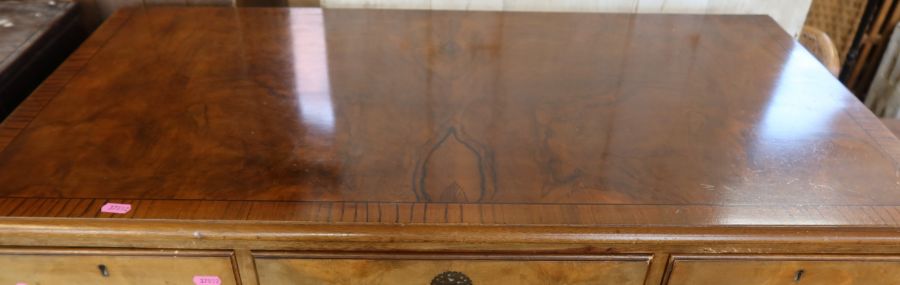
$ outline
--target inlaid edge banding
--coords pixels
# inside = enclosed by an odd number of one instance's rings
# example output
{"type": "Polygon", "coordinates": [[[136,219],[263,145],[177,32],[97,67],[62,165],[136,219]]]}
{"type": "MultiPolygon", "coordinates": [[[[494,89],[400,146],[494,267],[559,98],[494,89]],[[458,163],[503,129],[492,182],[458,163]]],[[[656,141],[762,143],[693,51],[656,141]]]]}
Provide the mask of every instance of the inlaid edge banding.
{"type": "Polygon", "coordinates": [[[845,226],[899,227],[900,206],[844,205],[810,205],[787,208],[779,206],[751,205],[737,207],[712,205],[578,205],[574,212],[571,205],[533,204],[520,205],[461,203],[416,203],[382,202],[359,203],[353,202],[302,202],[234,201],[154,200],[52,198],[31,199],[25,198],[0,198],[0,216],[14,218],[92,218],[122,220],[156,220],[179,219],[198,221],[244,222],[249,221],[270,222],[323,223],[350,225],[469,225],[506,226],[519,225],[542,226],[568,225],[591,226],[639,225],[656,226],[699,226],[716,225],[739,226],[786,226],[785,221],[791,221],[789,225],[801,227],[845,226]],[[105,202],[128,203],[134,207],[128,214],[101,213],[100,208],[105,202]],[[709,216],[711,212],[728,213],[714,217],[709,216]],[[545,213],[539,217],[528,213],[545,213]]]}
{"type": "Polygon", "coordinates": [[[0,124],[0,152],[4,151],[13,140],[40,114],[44,107],[58,95],[67,85],[91,60],[94,56],[120,29],[131,17],[133,9],[121,9],[115,13],[106,21],[74,52],[27,98],[0,124]]]}

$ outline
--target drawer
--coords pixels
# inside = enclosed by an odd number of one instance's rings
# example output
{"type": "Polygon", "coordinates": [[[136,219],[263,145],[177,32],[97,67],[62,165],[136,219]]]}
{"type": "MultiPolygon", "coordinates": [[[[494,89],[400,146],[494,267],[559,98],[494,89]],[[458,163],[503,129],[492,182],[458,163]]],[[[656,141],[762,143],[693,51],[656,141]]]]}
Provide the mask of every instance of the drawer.
{"type": "Polygon", "coordinates": [[[142,285],[157,284],[193,284],[193,276],[218,276],[223,284],[236,284],[231,257],[224,254],[217,256],[209,256],[209,253],[180,253],[176,256],[174,252],[144,251],[0,251],[0,284],[14,284],[23,283],[31,285],[42,284],[50,285],[59,284],[138,284],[142,285]],[[100,266],[105,267],[108,276],[103,276],[100,266]]]}
{"type": "Polygon", "coordinates": [[[708,284],[754,285],[763,284],[770,285],[827,284],[893,285],[900,284],[900,258],[877,256],[867,257],[861,256],[701,256],[677,256],[673,258],[667,285],[708,284]]]}
{"type": "Polygon", "coordinates": [[[520,285],[537,284],[597,284],[636,285],[643,284],[650,259],[650,256],[581,257],[577,258],[553,256],[530,257],[464,256],[358,256],[354,257],[285,255],[257,255],[256,264],[260,285],[297,284],[368,284],[413,285],[431,284],[432,280],[444,273],[444,277],[452,277],[459,272],[471,280],[471,284],[491,284],[495,285],[512,284],[520,285]]]}

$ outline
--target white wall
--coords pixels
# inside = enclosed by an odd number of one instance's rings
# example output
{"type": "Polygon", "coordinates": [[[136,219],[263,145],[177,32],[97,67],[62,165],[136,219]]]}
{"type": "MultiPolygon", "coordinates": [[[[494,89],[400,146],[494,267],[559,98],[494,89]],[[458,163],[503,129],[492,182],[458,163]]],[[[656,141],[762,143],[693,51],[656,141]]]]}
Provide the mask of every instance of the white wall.
{"type": "Polygon", "coordinates": [[[615,12],[660,13],[692,13],[715,14],[768,14],[786,30],[792,35],[796,35],[801,29],[812,0],[321,0],[324,7],[337,8],[381,8],[414,9],[471,10],[545,11],[615,12]]]}

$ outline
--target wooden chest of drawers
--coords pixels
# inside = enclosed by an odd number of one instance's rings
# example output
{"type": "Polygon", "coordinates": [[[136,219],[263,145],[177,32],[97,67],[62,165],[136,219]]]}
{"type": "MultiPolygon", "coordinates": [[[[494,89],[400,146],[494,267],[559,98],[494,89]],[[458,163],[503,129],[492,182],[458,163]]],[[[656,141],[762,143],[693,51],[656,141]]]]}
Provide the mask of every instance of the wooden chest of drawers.
{"type": "Polygon", "coordinates": [[[0,282],[7,284],[131,284],[188,284],[196,276],[218,276],[222,284],[236,284],[231,254],[224,252],[160,251],[86,250],[8,250],[0,253],[0,267],[4,271],[0,276],[0,282]]]}
{"type": "Polygon", "coordinates": [[[427,284],[442,273],[447,273],[452,279],[454,275],[466,277],[456,279],[469,279],[471,284],[643,284],[649,263],[650,256],[492,256],[488,255],[474,256],[455,256],[451,255],[423,256],[382,255],[362,256],[328,256],[295,254],[291,255],[279,254],[275,255],[263,253],[256,256],[255,262],[259,279],[261,284],[427,284]]]}
{"type": "Polygon", "coordinates": [[[118,11],[0,127],[0,284],[352,284],[898,284],[900,268],[900,143],[819,62],[764,16],[643,15],[299,9],[151,8],[118,11]]]}
{"type": "MultiPolygon", "coordinates": [[[[646,284],[652,255],[552,255],[530,254],[526,255],[480,254],[340,254],[312,252],[282,252],[262,251],[251,254],[253,267],[243,273],[256,273],[247,280],[257,284],[521,284],[646,284]],[[459,282],[441,283],[434,280],[459,282]]],[[[241,280],[235,253],[220,251],[164,250],[6,249],[0,251],[1,281],[5,283],[48,284],[185,284],[198,277],[212,278],[221,284],[238,284],[241,280]]],[[[900,258],[888,256],[816,255],[735,255],[671,255],[663,284],[679,285],[686,284],[894,284],[900,279],[900,258]]]]}
{"type": "Polygon", "coordinates": [[[673,256],[667,284],[675,285],[686,284],[852,284],[893,284],[900,280],[900,257],[872,256],[743,256],[673,256]]]}

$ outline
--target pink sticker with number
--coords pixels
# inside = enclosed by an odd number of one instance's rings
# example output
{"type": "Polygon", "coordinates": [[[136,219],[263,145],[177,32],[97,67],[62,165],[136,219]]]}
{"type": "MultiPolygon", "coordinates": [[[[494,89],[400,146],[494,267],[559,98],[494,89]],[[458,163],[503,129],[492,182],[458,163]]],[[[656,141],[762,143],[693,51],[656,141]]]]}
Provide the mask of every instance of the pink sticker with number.
{"type": "Polygon", "coordinates": [[[105,203],[101,208],[101,212],[106,213],[124,214],[129,212],[130,211],[132,206],[130,204],[110,203],[105,203]]]}
{"type": "Polygon", "coordinates": [[[193,276],[193,281],[195,285],[220,285],[221,283],[221,279],[217,276],[193,276]]]}
{"type": "Polygon", "coordinates": [[[27,283],[23,282],[18,282],[20,283],[16,283],[16,285],[29,285],[27,283]]]}

